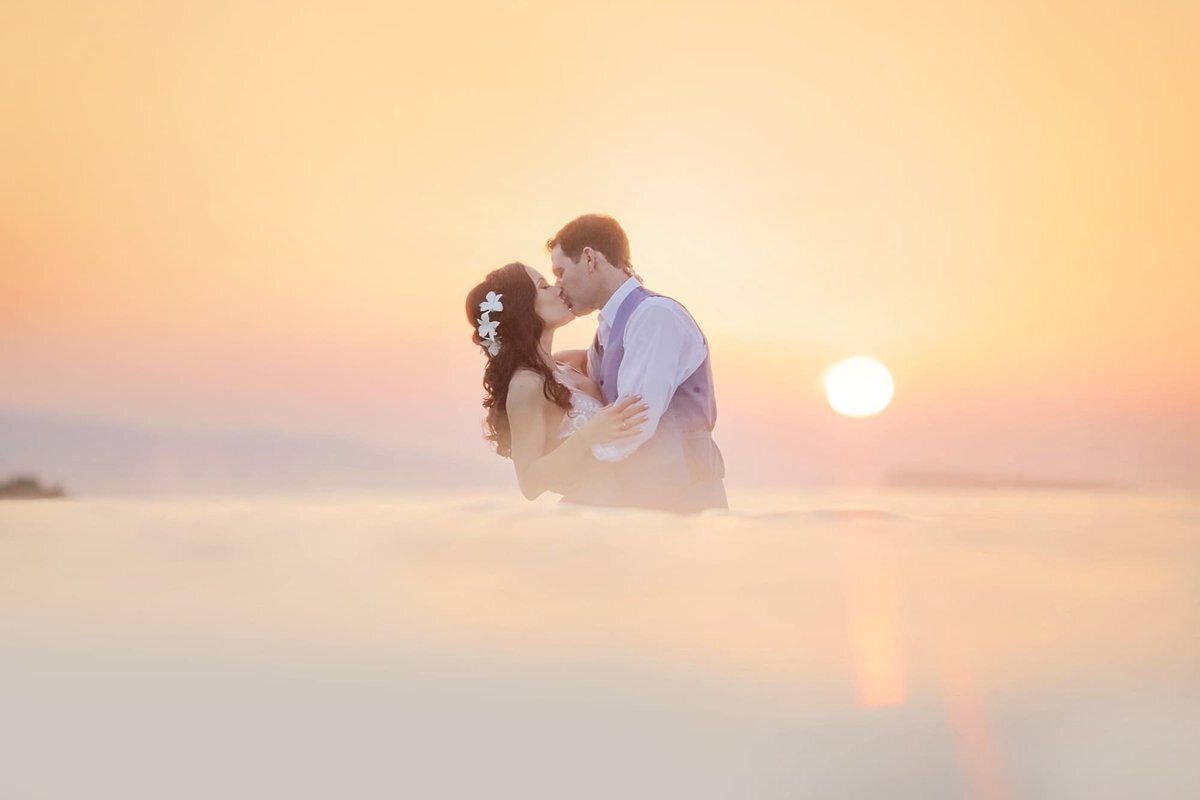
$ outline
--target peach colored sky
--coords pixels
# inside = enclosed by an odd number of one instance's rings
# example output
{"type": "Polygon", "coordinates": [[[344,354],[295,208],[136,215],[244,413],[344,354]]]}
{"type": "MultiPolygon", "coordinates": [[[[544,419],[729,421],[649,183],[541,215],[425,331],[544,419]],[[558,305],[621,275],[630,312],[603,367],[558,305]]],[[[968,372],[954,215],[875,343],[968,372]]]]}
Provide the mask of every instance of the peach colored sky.
{"type": "MultiPolygon", "coordinates": [[[[1090,478],[1159,485],[1195,485],[1200,469],[1200,148],[1200,12],[1194,3],[483,3],[445,8],[390,4],[8,2],[0,16],[0,226],[0,346],[5,354],[0,408],[124,422],[331,434],[489,459],[478,440],[479,361],[460,311],[465,290],[488,269],[518,258],[547,271],[541,242],[573,214],[597,209],[617,215],[631,235],[635,262],[650,285],[687,303],[712,341],[722,416],[717,433],[738,482],[857,480],[912,466],[1090,478]],[[883,359],[897,378],[896,403],[879,418],[851,422],[831,415],[816,386],[822,368],[859,352],[883,359]]],[[[588,341],[594,317],[563,331],[565,346],[588,341]]]]}

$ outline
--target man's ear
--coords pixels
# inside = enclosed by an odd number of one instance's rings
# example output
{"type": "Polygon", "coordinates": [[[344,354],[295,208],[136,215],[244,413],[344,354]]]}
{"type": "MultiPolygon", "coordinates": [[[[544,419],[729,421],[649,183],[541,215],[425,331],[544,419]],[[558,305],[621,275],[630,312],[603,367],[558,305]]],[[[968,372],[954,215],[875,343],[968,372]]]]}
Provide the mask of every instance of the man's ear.
{"type": "Polygon", "coordinates": [[[590,246],[586,246],[582,249],[581,258],[584,261],[589,272],[594,272],[596,268],[596,262],[594,250],[590,246]]]}

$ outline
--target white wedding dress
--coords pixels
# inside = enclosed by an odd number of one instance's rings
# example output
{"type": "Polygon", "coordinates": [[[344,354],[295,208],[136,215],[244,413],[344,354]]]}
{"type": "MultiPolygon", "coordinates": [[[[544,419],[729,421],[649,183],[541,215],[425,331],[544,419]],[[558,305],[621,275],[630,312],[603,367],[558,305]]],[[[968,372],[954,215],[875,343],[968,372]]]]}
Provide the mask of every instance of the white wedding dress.
{"type": "MultiPolygon", "coordinates": [[[[623,505],[623,496],[615,475],[608,469],[612,465],[589,458],[577,465],[569,503],[579,505],[605,506],[610,507],[623,505]]],[[[587,392],[572,385],[578,381],[579,372],[571,367],[558,365],[559,379],[569,389],[571,407],[564,415],[558,431],[560,441],[572,435],[584,426],[606,405],[587,392]]]]}
{"type": "Polygon", "coordinates": [[[568,379],[571,372],[577,372],[570,367],[560,364],[557,368],[561,376],[561,382],[569,389],[571,397],[571,408],[564,416],[559,431],[559,438],[564,439],[571,435],[588,423],[593,416],[603,408],[604,404],[589,394],[572,386],[568,379]]]}

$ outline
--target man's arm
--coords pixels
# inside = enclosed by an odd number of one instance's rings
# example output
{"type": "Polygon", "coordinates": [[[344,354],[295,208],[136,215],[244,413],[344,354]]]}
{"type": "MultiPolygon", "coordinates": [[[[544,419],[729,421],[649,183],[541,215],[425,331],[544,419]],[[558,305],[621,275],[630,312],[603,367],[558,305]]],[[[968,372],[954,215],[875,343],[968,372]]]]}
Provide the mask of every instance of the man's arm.
{"type": "Polygon", "coordinates": [[[639,434],[617,443],[593,446],[593,454],[598,460],[617,461],[625,459],[653,436],[678,387],[702,364],[707,355],[707,348],[702,335],[686,310],[674,301],[653,298],[643,302],[628,321],[624,338],[625,353],[618,372],[618,397],[640,395],[647,408],[645,415],[648,419],[639,434]]]}
{"type": "Polygon", "coordinates": [[[556,351],[553,355],[555,361],[566,364],[583,374],[587,375],[587,350],[580,349],[556,351]]]}

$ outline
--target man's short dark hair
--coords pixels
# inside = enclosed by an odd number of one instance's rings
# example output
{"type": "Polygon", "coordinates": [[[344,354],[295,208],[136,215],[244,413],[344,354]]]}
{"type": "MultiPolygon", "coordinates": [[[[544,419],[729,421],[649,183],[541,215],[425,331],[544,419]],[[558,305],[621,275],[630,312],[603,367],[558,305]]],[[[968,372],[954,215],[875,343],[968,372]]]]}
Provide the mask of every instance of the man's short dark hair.
{"type": "Polygon", "coordinates": [[[633,271],[628,237],[618,222],[611,216],[600,214],[585,214],[574,219],[561,228],[546,244],[547,250],[553,250],[555,246],[560,247],[565,255],[573,262],[577,261],[585,247],[590,247],[595,251],[602,253],[611,264],[627,273],[633,271]]]}

